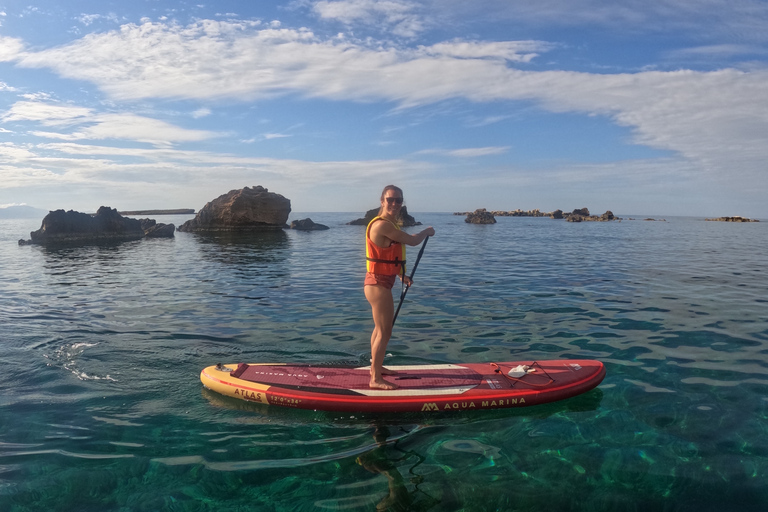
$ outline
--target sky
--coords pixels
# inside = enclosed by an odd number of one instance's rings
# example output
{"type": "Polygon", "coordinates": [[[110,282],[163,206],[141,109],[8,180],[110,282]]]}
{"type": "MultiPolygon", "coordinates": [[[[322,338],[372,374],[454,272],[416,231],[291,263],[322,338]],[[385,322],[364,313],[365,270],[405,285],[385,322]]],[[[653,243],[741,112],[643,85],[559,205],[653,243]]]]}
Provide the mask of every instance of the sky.
{"type": "Polygon", "coordinates": [[[232,189],[260,185],[291,200],[293,212],[363,212],[378,205],[382,188],[391,183],[401,186],[410,212],[457,212],[477,209],[563,211],[586,207],[593,213],[768,217],[768,1],[759,0],[319,0],[185,2],[165,0],[0,0],[0,207],[14,205],[93,212],[104,204],[119,210],[199,208],[232,189]]]}

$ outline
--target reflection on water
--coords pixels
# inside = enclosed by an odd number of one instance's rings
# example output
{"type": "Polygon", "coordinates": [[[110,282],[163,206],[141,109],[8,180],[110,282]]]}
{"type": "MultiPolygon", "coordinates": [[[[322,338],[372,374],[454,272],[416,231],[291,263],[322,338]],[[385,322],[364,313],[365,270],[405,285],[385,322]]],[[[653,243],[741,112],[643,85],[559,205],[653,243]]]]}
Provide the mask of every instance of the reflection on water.
{"type": "Polygon", "coordinates": [[[290,248],[290,239],[283,230],[265,230],[251,233],[239,233],[197,234],[193,235],[198,243],[200,252],[204,258],[217,262],[235,266],[246,267],[253,265],[285,262],[290,248]]]}

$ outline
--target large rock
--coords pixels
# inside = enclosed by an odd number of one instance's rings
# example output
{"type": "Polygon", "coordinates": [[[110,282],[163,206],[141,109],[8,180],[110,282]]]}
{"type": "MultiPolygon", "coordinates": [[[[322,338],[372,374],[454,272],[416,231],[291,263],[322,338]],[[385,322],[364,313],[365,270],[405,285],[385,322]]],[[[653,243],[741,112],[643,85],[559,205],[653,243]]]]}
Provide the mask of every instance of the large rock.
{"type": "MultiPolygon", "coordinates": [[[[406,206],[402,206],[400,213],[400,219],[402,222],[401,227],[419,226],[423,223],[415,221],[415,218],[409,215],[406,206]]],[[[357,219],[346,224],[349,225],[363,225],[367,226],[373,218],[377,217],[380,208],[373,208],[375,209],[368,210],[363,218],[357,219]]]]}
{"type": "Polygon", "coordinates": [[[148,219],[139,220],[121,216],[115,209],[102,205],[94,215],[73,211],[56,210],[48,213],[43,220],[41,228],[30,233],[31,241],[20,240],[19,244],[40,244],[44,245],[122,241],[142,239],[146,236],[155,237],[173,237],[174,224],[157,224],[154,220],[148,219]]]}
{"type": "Polygon", "coordinates": [[[38,244],[45,244],[132,240],[144,238],[144,233],[139,220],[122,217],[114,208],[101,206],[95,215],[72,211],[57,210],[51,212],[45,217],[39,230],[31,232],[31,243],[38,244]]]}
{"type": "Polygon", "coordinates": [[[286,227],[286,222],[291,211],[290,200],[278,194],[269,192],[266,188],[259,186],[230,191],[209,202],[197,213],[196,217],[182,224],[178,229],[184,232],[240,232],[257,231],[267,229],[281,229],[286,227]]]}

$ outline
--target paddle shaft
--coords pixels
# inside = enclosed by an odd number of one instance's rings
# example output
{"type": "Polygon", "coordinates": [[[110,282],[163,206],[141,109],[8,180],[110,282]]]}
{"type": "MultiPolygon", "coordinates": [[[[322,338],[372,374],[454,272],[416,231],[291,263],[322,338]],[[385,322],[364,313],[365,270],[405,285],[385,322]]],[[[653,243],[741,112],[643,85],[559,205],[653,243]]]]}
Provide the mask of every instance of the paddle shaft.
{"type": "MultiPolygon", "coordinates": [[[[425,237],[424,241],[418,254],[410,275],[409,278],[412,283],[416,269],[425,249],[429,237],[425,237]]],[[[394,326],[398,315],[410,285],[406,285],[401,294],[400,300],[394,315],[392,325],[394,326]]]]}

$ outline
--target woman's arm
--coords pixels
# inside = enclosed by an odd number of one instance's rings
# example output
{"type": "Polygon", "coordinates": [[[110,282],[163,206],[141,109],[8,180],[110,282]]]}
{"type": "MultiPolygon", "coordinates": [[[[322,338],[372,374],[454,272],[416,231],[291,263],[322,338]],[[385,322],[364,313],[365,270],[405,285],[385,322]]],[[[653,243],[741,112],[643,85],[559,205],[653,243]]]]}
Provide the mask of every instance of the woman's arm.
{"type": "Polygon", "coordinates": [[[378,245],[384,245],[378,243],[377,236],[381,236],[393,241],[412,246],[418,246],[423,240],[429,236],[434,236],[435,231],[431,226],[416,234],[410,234],[398,229],[389,222],[377,222],[371,229],[372,240],[378,245]]]}

